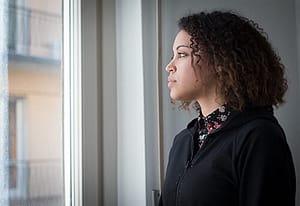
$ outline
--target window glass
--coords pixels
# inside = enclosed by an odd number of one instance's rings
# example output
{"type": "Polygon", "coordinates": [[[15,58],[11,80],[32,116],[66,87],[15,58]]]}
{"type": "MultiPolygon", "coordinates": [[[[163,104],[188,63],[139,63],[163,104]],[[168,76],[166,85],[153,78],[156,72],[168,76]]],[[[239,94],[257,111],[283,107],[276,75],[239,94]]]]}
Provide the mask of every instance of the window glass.
{"type": "Polygon", "coordinates": [[[11,206],[18,205],[41,205],[45,206],[50,205],[57,206],[64,205],[63,174],[62,106],[61,52],[62,44],[62,0],[45,1],[37,0],[9,0],[7,4],[7,15],[8,19],[7,24],[7,54],[8,99],[7,103],[8,113],[8,140],[6,143],[8,154],[9,163],[7,168],[9,189],[7,205],[11,206]]]}

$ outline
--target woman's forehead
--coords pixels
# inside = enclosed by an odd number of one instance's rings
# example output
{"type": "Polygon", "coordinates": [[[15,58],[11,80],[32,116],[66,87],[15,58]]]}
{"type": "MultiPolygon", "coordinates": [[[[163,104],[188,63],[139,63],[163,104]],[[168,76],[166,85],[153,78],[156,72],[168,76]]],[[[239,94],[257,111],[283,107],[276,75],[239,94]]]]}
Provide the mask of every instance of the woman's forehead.
{"type": "Polygon", "coordinates": [[[182,30],[178,32],[175,38],[173,46],[173,49],[177,49],[176,48],[181,45],[184,45],[189,47],[191,43],[191,40],[190,42],[191,37],[186,31],[182,30]]]}

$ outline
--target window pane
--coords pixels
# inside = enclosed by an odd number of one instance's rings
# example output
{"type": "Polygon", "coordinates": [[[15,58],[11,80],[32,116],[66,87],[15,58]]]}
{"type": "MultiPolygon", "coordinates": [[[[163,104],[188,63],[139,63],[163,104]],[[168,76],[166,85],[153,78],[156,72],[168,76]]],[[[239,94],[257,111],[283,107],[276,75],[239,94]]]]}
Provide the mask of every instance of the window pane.
{"type": "Polygon", "coordinates": [[[56,206],[64,205],[63,184],[62,107],[61,52],[62,38],[62,27],[61,0],[44,1],[38,0],[9,0],[8,11],[8,89],[9,100],[8,104],[9,116],[8,143],[9,165],[8,170],[9,178],[8,182],[9,186],[9,206],[15,206],[19,205],[56,206]]]}

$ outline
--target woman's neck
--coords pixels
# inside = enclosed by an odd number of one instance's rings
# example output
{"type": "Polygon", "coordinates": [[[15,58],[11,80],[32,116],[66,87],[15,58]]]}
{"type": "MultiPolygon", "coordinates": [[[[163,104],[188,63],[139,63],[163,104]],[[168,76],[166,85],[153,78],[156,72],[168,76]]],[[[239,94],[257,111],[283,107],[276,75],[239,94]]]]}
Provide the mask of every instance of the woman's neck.
{"type": "Polygon", "coordinates": [[[197,100],[197,101],[199,104],[201,108],[202,115],[206,117],[207,116],[223,105],[226,102],[222,101],[216,101],[216,98],[212,98],[214,99],[208,99],[205,101],[197,100]]]}

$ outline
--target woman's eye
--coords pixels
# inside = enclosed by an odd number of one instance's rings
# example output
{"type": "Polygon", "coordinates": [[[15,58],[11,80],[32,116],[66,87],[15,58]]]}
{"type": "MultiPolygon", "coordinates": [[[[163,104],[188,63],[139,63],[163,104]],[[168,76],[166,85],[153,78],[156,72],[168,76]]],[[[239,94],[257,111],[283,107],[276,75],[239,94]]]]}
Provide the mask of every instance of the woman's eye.
{"type": "Polygon", "coordinates": [[[181,58],[186,56],[186,54],[184,53],[178,53],[178,58],[181,58]]]}

